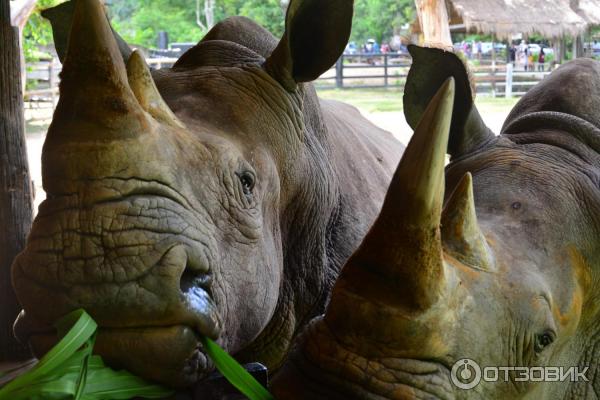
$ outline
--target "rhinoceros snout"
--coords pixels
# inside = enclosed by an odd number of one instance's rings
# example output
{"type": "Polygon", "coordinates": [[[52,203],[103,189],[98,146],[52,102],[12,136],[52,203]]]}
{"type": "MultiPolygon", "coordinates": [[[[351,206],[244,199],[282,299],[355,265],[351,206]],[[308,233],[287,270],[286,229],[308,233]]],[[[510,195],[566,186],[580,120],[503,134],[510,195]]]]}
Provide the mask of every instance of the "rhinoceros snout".
{"type": "MultiPolygon", "coordinates": [[[[99,324],[98,348],[113,364],[127,367],[144,375],[161,379],[160,373],[143,370],[144,346],[155,346],[157,352],[164,351],[164,362],[182,371],[203,370],[208,364],[198,358],[199,334],[218,339],[222,324],[217,304],[213,298],[214,248],[208,227],[198,221],[199,217],[173,198],[139,193],[145,188],[147,192],[158,193],[159,189],[138,186],[131,192],[118,199],[102,199],[87,207],[73,207],[80,202],[73,195],[53,197],[43,204],[35,221],[25,249],[17,258],[13,266],[13,280],[16,292],[24,310],[15,327],[15,331],[22,340],[32,342],[37,354],[42,355],[56,340],[52,323],[73,309],[84,308],[99,324]],[[187,360],[194,360],[191,367],[187,360]]],[[[103,185],[115,185],[106,181],[103,185]]]]}

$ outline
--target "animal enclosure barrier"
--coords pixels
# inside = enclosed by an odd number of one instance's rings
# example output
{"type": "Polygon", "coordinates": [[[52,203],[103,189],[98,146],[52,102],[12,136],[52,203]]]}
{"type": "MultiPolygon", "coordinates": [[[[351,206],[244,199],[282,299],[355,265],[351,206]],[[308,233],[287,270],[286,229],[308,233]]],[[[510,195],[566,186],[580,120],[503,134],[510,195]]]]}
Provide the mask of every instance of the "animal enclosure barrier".
{"type": "MultiPolygon", "coordinates": [[[[392,53],[383,54],[365,53],[356,54],[345,54],[341,56],[333,67],[319,78],[315,84],[319,89],[347,89],[386,88],[390,87],[403,89],[412,60],[409,55],[392,53]]],[[[476,63],[468,62],[475,81],[478,95],[500,97],[522,96],[532,87],[549,75],[554,66],[534,64],[528,71],[510,66],[503,62],[482,59],[476,63]]]]}
{"type": "MultiPolygon", "coordinates": [[[[343,54],[331,69],[325,72],[315,83],[317,89],[350,89],[383,88],[393,87],[402,90],[412,61],[409,55],[392,53],[383,54],[365,53],[343,54]]],[[[476,85],[478,95],[500,97],[522,96],[531,88],[547,76],[555,66],[546,65],[542,68],[536,64],[528,71],[513,67],[507,67],[506,63],[487,60],[481,60],[478,65],[470,64],[471,69],[476,85]]],[[[62,67],[58,60],[54,59],[33,63],[27,65],[27,77],[29,89],[25,91],[25,97],[26,105],[32,108],[54,108],[58,100],[58,92],[59,74],[62,67]]],[[[152,69],[170,68],[178,59],[173,58],[150,58],[145,60],[152,69]]]]}

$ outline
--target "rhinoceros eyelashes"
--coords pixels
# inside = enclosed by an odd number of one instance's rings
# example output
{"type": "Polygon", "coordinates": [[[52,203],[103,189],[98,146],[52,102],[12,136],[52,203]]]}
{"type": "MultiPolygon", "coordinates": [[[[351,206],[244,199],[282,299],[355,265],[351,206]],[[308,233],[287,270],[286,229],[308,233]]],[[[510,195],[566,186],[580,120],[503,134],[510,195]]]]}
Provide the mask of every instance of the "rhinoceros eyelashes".
{"type": "Polygon", "coordinates": [[[139,103],[142,108],[156,119],[169,125],[180,127],[184,127],[183,125],[173,113],[164,101],[159,92],[155,84],[148,67],[143,57],[140,52],[136,50],[131,55],[127,63],[127,75],[129,84],[139,103]]]}
{"type": "Polygon", "coordinates": [[[473,191],[472,178],[471,173],[466,173],[457,186],[447,202],[442,215],[442,232],[443,246],[445,251],[463,263],[474,268],[484,270],[492,270],[494,267],[493,258],[489,249],[486,241],[479,227],[476,215],[473,191]]]}
{"type": "Polygon", "coordinates": [[[248,196],[252,195],[252,192],[254,188],[255,184],[255,175],[248,171],[245,171],[239,174],[238,175],[238,179],[239,179],[242,186],[242,189],[245,195],[248,196]]]}

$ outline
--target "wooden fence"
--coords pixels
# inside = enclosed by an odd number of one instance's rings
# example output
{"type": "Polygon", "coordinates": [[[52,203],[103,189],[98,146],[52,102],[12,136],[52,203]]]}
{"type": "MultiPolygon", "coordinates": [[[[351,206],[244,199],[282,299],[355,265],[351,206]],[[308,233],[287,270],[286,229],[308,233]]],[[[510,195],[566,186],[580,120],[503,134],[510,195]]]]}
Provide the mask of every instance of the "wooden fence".
{"type": "MultiPolygon", "coordinates": [[[[58,91],[59,76],[62,66],[58,60],[54,58],[49,60],[36,63],[31,63],[26,65],[27,87],[24,94],[26,106],[33,108],[42,108],[46,107],[50,108],[54,108],[58,100],[58,91]]],[[[145,60],[151,68],[156,69],[171,67],[177,60],[176,58],[150,58],[145,60]]]]}
{"type": "MultiPolygon", "coordinates": [[[[319,78],[316,83],[317,88],[324,89],[345,89],[386,88],[393,87],[402,90],[411,64],[411,56],[392,53],[384,54],[364,53],[360,54],[346,54],[341,56],[333,67],[319,78]]],[[[521,96],[548,75],[554,66],[534,64],[527,72],[522,67],[488,59],[468,62],[475,80],[478,95],[486,95],[496,97],[504,97],[521,96]]]]}
{"type": "MultiPolygon", "coordinates": [[[[402,90],[411,64],[411,59],[409,55],[392,53],[384,54],[361,53],[361,54],[343,54],[333,67],[322,75],[315,83],[318,89],[333,89],[386,88],[393,87],[402,90]]],[[[526,71],[508,64],[484,59],[471,66],[476,85],[478,95],[486,95],[494,97],[503,97],[520,96],[550,73],[548,66],[533,65],[533,70],[526,71]]],[[[27,65],[27,80],[31,88],[25,91],[26,104],[30,107],[55,107],[58,97],[58,85],[61,66],[57,59],[27,65]]],[[[148,58],[147,62],[151,68],[157,69],[170,67],[178,60],[174,58],[148,58]]]]}

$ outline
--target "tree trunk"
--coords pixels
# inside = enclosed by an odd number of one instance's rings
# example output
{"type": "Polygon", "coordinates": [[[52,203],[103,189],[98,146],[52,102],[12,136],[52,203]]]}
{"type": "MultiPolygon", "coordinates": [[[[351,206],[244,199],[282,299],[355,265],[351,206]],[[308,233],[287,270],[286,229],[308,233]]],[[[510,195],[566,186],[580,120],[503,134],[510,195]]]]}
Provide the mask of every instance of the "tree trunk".
{"type": "Polygon", "coordinates": [[[213,0],[205,0],[205,14],[206,24],[207,30],[210,30],[214,25],[214,17],[215,1],[213,0]]]}
{"type": "MultiPolygon", "coordinates": [[[[19,40],[22,41],[22,36],[23,30],[29,18],[35,7],[37,0],[13,0],[11,6],[10,14],[11,20],[11,25],[17,27],[19,31],[19,40]]],[[[22,88],[24,91],[26,78],[25,58],[22,46],[20,50],[21,76],[22,88]]]]}
{"type": "Polygon", "coordinates": [[[449,26],[449,20],[445,2],[444,0],[415,0],[419,20],[424,38],[425,45],[428,46],[448,48],[452,48],[452,43],[449,26]]]}
{"type": "Polygon", "coordinates": [[[20,309],[11,284],[10,268],[14,258],[24,247],[26,236],[31,227],[33,202],[32,198],[31,181],[29,176],[24,129],[23,99],[22,95],[19,40],[19,29],[11,25],[9,0],[0,0],[0,73],[0,134],[0,361],[18,360],[30,357],[28,348],[18,343],[12,335],[12,324],[20,309]]]}
{"type": "Polygon", "coordinates": [[[11,25],[17,27],[21,33],[23,29],[35,7],[37,0],[13,0],[11,8],[11,25]]]}

